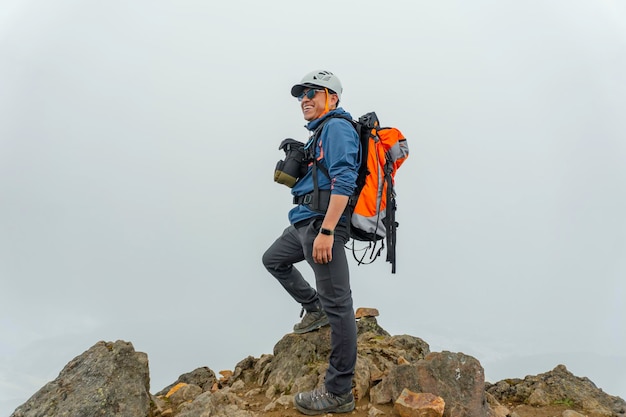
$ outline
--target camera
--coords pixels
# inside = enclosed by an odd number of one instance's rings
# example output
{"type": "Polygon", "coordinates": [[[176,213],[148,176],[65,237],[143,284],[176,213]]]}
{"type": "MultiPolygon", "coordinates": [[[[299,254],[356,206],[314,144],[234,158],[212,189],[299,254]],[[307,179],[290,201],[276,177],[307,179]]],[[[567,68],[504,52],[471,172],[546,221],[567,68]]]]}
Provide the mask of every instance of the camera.
{"type": "Polygon", "coordinates": [[[274,181],[278,183],[283,184],[290,188],[294,186],[299,178],[303,177],[306,173],[308,168],[308,162],[305,156],[304,144],[294,139],[288,138],[282,141],[279,147],[279,150],[284,150],[285,154],[285,159],[277,162],[274,174],[274,181]]]}

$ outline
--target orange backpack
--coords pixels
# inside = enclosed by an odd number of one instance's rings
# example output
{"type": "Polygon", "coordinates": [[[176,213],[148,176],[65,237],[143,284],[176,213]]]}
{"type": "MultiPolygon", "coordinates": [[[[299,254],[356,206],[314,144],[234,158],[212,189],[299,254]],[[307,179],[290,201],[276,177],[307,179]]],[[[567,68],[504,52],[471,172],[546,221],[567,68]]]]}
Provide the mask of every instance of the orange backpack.
{"type": "MultiPolygon", "coordinates": [[[[398,224],[395,218],[396,204],[394,182],[396,172],[408,156],[408,144],[402,133],[396,128],[380,127],[379,120],[373,111],[362,116],[356,121],[348,119],[357,131],[360,141],[360,164],[355,191],[349,200],[346,212],[350,219],[349,228],[352,241],[351,249],[358,264],[368,264],[373,262],[387,245],[386,261],[392,264],[392,273],[396,273],[396,230],[398,224]],[[354,240],[369,242],[366,247],[357,249],[354,240]],[[378,241],[382,241],[379,248],[378,241]]],[[[330,173],[313,156],[308,155],[307,160],[313,162],[313,179],[315,188],[312,194],[313,208],[318,210],[324,205],[319,203],[331,197],[328,191],[324,197],[322,191],[317,188],[317,172],[319,168],[328,178],[330,173]]],[[[323,125],[317,128],[314,137],[321,131],[323,125]]]]}
{"type": "Polygon", "coordinates": [[[392,264],[392,273],[396,273],[396,229],[398,225],[395,218],[396,207],[396,196],[394,188],[395,175],[397,170],[407,158],[409,151],[406,139],[398,129],[387,127],[380,127],[379,120],[373,111],[362,116],[353,124],[359,134],[361,145],[361,163],[357,180],[357,188],[349,203],[350,217],[350,234],[353,239],[369,243],[367,247],[359,250],[352,244],[353,255],[359,264],[373,262],[380,254],[386,243],[387,247],[386,261],[392,264]],[[377,242],[382,239],[381,246],[377,250],[377,242]],[[360,250],[363,254],[357,255],[360,250]]]}

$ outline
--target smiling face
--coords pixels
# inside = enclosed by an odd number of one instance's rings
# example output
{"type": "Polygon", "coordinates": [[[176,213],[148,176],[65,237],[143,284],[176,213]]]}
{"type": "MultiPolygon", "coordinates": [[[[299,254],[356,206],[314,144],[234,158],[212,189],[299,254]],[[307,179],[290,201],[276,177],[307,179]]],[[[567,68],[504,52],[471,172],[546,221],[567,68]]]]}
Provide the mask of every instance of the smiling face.
{"type": "Polygon", "coordinates": [[[317,89],[313,88],[304,90],[301,99],[301,107],[303,114],[305,120],[310,122],[322,116],[327,110],[326,105],[328,99],[328,110],[335,109],[338,99],[336,94],[327,93],[324,89],[317,89]]]}

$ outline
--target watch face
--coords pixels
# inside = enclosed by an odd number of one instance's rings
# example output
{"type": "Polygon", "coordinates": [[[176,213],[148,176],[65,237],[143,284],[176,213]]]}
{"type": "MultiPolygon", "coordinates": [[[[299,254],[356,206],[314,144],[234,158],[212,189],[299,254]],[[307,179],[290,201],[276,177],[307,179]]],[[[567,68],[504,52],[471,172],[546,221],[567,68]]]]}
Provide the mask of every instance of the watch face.
{"type": "Polygon", "coordinates": [[[321,228],[320,231],[321,234],[328,235],[333,235],[333,231],[328,229],[321,228]]]}

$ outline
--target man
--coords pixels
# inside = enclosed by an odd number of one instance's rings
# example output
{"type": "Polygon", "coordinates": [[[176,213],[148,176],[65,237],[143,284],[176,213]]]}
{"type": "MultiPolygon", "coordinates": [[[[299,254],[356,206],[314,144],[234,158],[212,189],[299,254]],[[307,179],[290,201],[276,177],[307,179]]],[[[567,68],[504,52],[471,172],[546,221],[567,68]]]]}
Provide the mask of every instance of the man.
{"type": "Polygon", "coordinates": [[[349,278],[349,271],[344,245],[349,239],[345,213],[349,197],[355,189],[358,168],[359,138],[350,121],[351,115],[338,106],[342,92],[341,82],[329,71],[313,71],[292,87],[291,94],[299,100],[307,129],[313,134],[305,148],[317,163],[311,163],[305,175],[297,181],[292,190],[295,206],[289,213],[290,225],[263,255],[264,266],[306,312],[300,323],[294,326],[294,333],[305,333],[329,324],[331,328],[331,350],[328,369],[322,386],[311,391],[295,394],[294,403],[299,412],[309,415],[348,412],[354,409],[355,403],[352,391],[352,381],[356,360],[356,327],[349,278]],[[305,259],[315,272],[316,289],[312,288],[293,264],[305,259]]]}

